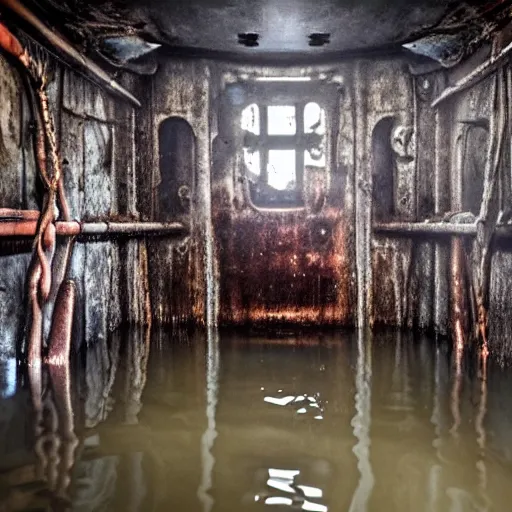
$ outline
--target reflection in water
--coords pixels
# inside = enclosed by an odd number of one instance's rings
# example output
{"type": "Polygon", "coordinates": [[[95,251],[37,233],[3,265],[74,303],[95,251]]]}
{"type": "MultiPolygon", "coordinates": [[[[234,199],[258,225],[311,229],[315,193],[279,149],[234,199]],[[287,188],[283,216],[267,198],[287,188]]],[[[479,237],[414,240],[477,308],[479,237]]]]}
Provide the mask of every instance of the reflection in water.
{"type": "Polygon", "coordinates": [[[212,487],[212,476],[215,463],[215,459],[212,453],[213,444],[217,436],[215,415],[216,415],[218,388],[219,366],[219,351],[218,334],[216,330],[210,329],[207,336],[206,375],[206,406],[207,428],[202,437],[201,444],[201,452],[202,474],[201,482],[198,491],[198,495],[203,504],[203,511],[208,512],[212,509],[214,502],[213,498],[208,492],[212,487]]]}
{"type": "Polygon", "coordinates": [[[464,352],[464,336],[460,325],[460,321],[456,321],[455,338],[455,345],[453,353],[454,363],[453,362],[454,370],[454,376],[451,397],[451,407],[453,418],[453,425],[451,429],[451,432],[454,437],[457,437],[459,427],[461,422],[460,411],[460,398],[462,379],[462,359],[464,352]]]}
{"type": "MultiPolygon", "coordinates": [[[[434,387],[432,414],[430,420],[434,427],[435,438],[432,444],[436,451],[436,456],[439,461],[441,457],[441,442],[440,437],[442,432],[441,417],[442,413],[440,395],[441,397],[441,358],[440,349],[436,342],[435,346],[434,387]]],[[[428,480],[428,503],[427,510],[433,512],[438,510],[439,494],[439,490],[441,485],[442,467],[439,463],[433,463],[430,469],[428,480]]]]}
{"type": "Polygon", "coordinates": [[[273,337],[250,337],[212,331],[205,334],[131,328],[88,347],[84,368],[33,366],[25,377],[2,373],[0,407],[0,510],[149,511],[171,510],[224,512],[261,509],[318,511],[409,511],[508,510],[512,495],[509,483],[512,471],[512,456],[509,450],[512,421],[512,404],[506,390],[512,384],[510,372],[497,368],[482,349],[477,358],[424,337],[403,334],[338,333],[334,332],[273,337]]]}
{"type": "Polygon", "coordinates": [[[264,494],[257,494],[255,497],[255,502],[261,502],[267,505],[284,505],[292,508],[292,510],[301,510],[313,512],[327,512],[328,507],[322,504],[312,500],[320,500],[323,496],[323,491],[315,487],[304,485],[298,485],[295,481],[300,474],[300,470],[288,470],[282,469],[268,468],[268,479],[266,484],[273,492],[279,491],[285,496],[279,496],[264,494]]]}
{"type": "Polygon", "coordinates": [[[374,478],[371,465],[369,452],[370,448],[371,391],[371,377],[372,373],[371,366],[371,333],[365,334],[361,328],[358,333],[357,344],[356,397],[355,395],[356,413],[352,422],[354,429],[354,435],[358,440],[353,450],[357,458],[358,468],[360,475],[359,483],[352,500],[349,511],[353,512],[362,512],[367,510],[367,505],[374,483],[374,478]]]}
{"type": "Polygon", "coordinates": [[[485,339],[484,345],[481,349],[479,355],[479,369],[478,376],[480,380],[480,393],[478,410],[475,424],[475,428],[477,435],[477,442],[479,449],[479,459],[476,464],[477,469],[479,473],[479,488],[481,500],[483,504],[481,510],[486,511],[490,509],[492,504],[487,492],[488,487],[487,476],[487,471],[485,459],[486,439],[486,433],[484,423],[487,407],[487,371],[488,357],[487,342],[485,339]]]}

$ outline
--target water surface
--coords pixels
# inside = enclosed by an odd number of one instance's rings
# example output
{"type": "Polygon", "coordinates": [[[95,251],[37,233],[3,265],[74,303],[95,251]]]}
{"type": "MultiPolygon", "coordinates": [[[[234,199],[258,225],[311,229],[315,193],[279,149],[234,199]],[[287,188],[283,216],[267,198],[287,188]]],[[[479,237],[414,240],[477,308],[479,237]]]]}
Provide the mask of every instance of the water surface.
{"type": "Polygon", "coordinates": [[[127,511],[208,511],[231,512],[244,510],[367,511],[508,511],[512,502],[512,378],[509,370],[426,337],[397,333],[368,334],[324,332],[267,336],[230,333],[195,333],[133,330],[117,333],[85,351],[69,370],[43,371],[39,388],[36,374],[20,375],[12,361],[0,361],[0,511],[25,510],[127,511]]]}

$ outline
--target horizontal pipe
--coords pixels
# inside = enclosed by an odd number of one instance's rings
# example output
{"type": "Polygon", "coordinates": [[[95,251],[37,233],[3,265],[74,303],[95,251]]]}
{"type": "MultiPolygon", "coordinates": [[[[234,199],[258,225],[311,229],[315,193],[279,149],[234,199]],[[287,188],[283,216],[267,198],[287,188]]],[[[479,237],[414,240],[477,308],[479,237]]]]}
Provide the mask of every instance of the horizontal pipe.
{"type": "Polygon", "coordinates": [[[397,222],[392,222],[390,223],[385,223],[375,224],[373,227],[374,232],[381,233],[412,234],[437,234],[460,235],[476,235],[476,224],[467,224],[435,223],[429,223],[397,222]]]}
{"type": "MultiPolygon", "coordinates": [[[[109,234],[113,235],[118,234],[130,235],[143,234],[176,234],[186,232],[184,224],[178,223],[136,222],[85,222],[81,223],[76,221],[58,221],[55,223],[56,229],[56,235],[61,236],[94,235],[109,234]]],[[[2,221],[0,216],[0,237],[35,236],[38,222],[38,220],[2,221]]]]}
{"type": "Polygon", "coordinates": [[[0,208],[0,222],[7,220],[38,220],[40,213],[38,210],[22,210],[6,208],[0,208]]]}
{"type": "Polygon", "coordinates": [[[14,221],[0,222],[0,236],[6,237],[19,236],[35,236],[36,231],[38,222],[34,221],[27,220],[25,221],[14,221]]]}
{"type": "Polygon", "coordinates": [[[182,223],[138,222],[85,222],[81,224],[81,234],[87,235],[110,234],[124,234],[129,235],[133,234],[156,233],[164,234],[181,233],[187,230],[182,223]]]}
{"type": "MultiPolygon", "coordinates": [[[[469,224],[459,224],[440,222],[433,223],[411,222],[394,222],[390,223],[380,223],[373,226],[374,233],[386,233],[406,236],[418,234],[476,236],[477,230],[477,224],[473,223],[469,224]]],[[[498,225],[496,228],[496,235],[500,237],[512,237],[512,225],[498,225]]]]}
{"type": "Polygon", "coordinates": [[[58,50],[62,55],[68,58],[70,62],[79,66],[84,73],[100,85],[104,86],[118,96],[128,101],[133,105],[139,107],[141,106],[140,102],[130,93],[108,75],[102,68],[79,52],[61,36],[53,30],[50,29],[40,20],[26,7],[17,0],[0,0],[0,4],[6,7],[34,29],[54,48],[58,50]]]}
{"type": "Polygon", "coordinates": [[[170,223],[148,222],[140,223],[118,222],[109,222],[107,231],[108,233],[127,234],[133,232],[141,233],[160,232],[180,232],[185,230],[183,223],[170,223]]]}
{"type": "Polygon", "coordinates": [[[435,108],[442,102],[448,98],[469,88],[475,85],[484,79],[506,62],[505,59],[512,51],[512,42],[501,51],[501,52],[485,61],[468,74],[460,79],[452,86],[446,88],[440,96],[433,101],[431,106],[435,108]]]}

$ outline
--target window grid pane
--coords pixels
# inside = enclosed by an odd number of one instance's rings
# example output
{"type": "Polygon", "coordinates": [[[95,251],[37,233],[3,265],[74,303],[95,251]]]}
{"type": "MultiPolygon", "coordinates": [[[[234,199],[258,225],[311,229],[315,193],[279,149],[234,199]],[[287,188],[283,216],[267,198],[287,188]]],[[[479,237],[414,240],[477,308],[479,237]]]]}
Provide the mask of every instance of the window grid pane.
{"type": "Polygon", "coordinates": [[[296,164],[296,150],[269,150],[267,170],[268,176],[268,185],[273,188],[280,191],[289,190],[295,190],[297,185],[296,164]]]}
{"type": "Polygon", "coordinates": [[[298,205],[303,203],[302,194],[304,183],[304,172],[325,169],[326,162],[325,147],[326,122],[324,109],[317,103],[312,102],[306,103],[299,102],[294,105],[250,105],[243,110],[244,117],[243,128],[256,136],[250,147],[244,148],[244,158],[249,180],[256,186],[253,199],[258,203],[270,205],[282,203],[298,205]],[[255,122],[254,118],[259,112],[259,119],[255,122]]]}
{"type": "Polygon", "coordinates": [[[295,135],[297,131],[296,126],[296,111],[295,106],[288,106],[279,105],[275,106],[267,106],[268,113],[267,118],[267,131],[268,135],[295,135]]]}

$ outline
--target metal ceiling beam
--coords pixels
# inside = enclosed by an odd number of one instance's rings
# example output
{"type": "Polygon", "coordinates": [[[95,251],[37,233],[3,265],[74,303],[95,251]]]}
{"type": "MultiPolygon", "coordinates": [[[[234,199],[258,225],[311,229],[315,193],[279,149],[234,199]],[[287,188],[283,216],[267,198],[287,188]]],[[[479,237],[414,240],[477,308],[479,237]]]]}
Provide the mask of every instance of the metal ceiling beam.
{"type": "Polygon", "coordinates": [[[80,71],[100,86],[104,87],[119,97],[127,101],[132,105],[137,107],[141,107],[141,102],[114,80],[101,68],[91,60],[80,53],[58,33],[50,29],[34,14],[17,0],[0,0],[0,5],[5,7],[35,30],[52,48],[56,49],[69,64],[77,65],[80,71]]]}
{"type": "Polygon", "coordinates": [[[511,54],[512,48],[512,42],[500,52],[475,68],[475,69],[459,80],[452,86],[446,88],[440,96],[433,101],[431,106],[434,108],[450,97],[471,87],[482,81],[507,62],[506,58],[511,54]]]}

